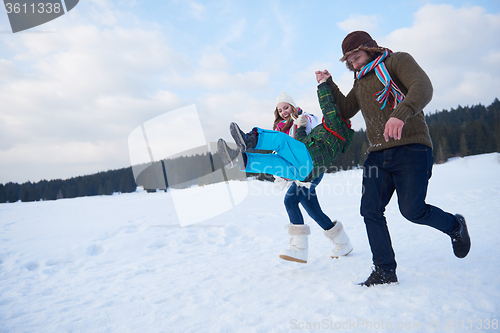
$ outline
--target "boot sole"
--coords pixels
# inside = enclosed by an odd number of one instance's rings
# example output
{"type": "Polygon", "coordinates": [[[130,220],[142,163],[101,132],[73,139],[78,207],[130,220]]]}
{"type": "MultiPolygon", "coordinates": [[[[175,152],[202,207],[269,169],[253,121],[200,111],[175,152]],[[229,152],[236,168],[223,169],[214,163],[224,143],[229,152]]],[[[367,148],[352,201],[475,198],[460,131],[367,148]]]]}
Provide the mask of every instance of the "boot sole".
{"type": "Polygon", "coordinates": [[[280,258],[284,260],[296,262],[301,263],[306,263],[308,262],[300,259],[295,258],[285,255],[279,255],[280,258]]]}
{"type": "MultiPolygon", "coordinates": [[[[353,250],[353,249],[344,255],[341,256],[345,256],[346,256],[350,254],[353,250]]],[[[336,259],[338,259],[340,256],[331,256],[331,258],[336,259]]]]}
{"type": "Polygon", "coordinates": [[[359,286],[370,288],[371,287],[380,286],[395,285],[399,285],[399,282],[397,281],[395,282],[384,283],[378,284],[374,284],[368,285],[363,282],[364,283],[358,283],[359,286]]]}
{"type": "Polygon", "coordinates": [[[235,124],[234,122],[230,124],[230,132],[238,147],[240,147],[240,150],[244,152],[245,150],[246,152],[246,145],[244,139],[241,134],[241,131],[239,127],[236,123],[235,124]]]}
{"type": "Polygon", "coordinates": [[[456,213],[455,217],[456,219],[456,216],[460,216],[463,221],[463,225],[459,220],[459,223],[464,230],[465,230],[465,234],[468,245],[467,249],[466,250],[453,248],[453,251],[456,257],[462,259],[466,257],[470,251],[471,246],[470,235],[468,231],[468,230],[465,218],[461,215],[456,213]]]}
{"type": "Polygon", "coordinates": [[[235,163],[231,160],[226,144],[224,140],[220,139],[218,142],[217,147],[218,152],[221,159],[224,165],[227,169],[232,169],[235,165],[235,163]]]}

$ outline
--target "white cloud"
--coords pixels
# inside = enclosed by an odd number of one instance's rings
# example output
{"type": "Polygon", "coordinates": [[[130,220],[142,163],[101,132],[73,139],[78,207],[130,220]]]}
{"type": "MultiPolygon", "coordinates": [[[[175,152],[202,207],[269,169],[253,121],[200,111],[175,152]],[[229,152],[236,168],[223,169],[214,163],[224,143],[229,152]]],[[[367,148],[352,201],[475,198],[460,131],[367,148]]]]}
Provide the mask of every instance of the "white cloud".
{"type": "Polygon", "coordinates": [[[359,30],[370,31],[372,32],[377,30],[378,26],[378,22],[379,20],[377,15],[352,15],[344,21],[336,23],[337,25],[342,31],[349,32],[359,30]]]}
{"type": "Polygon", "coordinates": [[[214,44],[213,49],[218,50],[228,47],[228,43],[229,44],[240,39],[243,33],[247,27],[247,20],[243,18],[238,20],[226,29],[226,34],[221,38],[214,44]]]}
{"type": "Polygon", "coordinates": [[[200,115],[205,134],[208,141],[216,141],[220,136],[232,142],[229,132],[229,126],[230,122],[237,122],[244,131],[249,131],[254,127],[271,128],[274,120],[274,100],[267,98],[260,98],[251,92],[243,90],[235,90],[225,93],[212,93],[199,97],[196,102],[198,111],[200,115]]]}
{"type": "Polygon", "coordinates": [[[276,48],[279,48],[281,53],[284,54],[292,49],[296,34],[294,28],[294,24],[292,24],[294,18],[286,15],[286,11],[284,11],[275,4],[273,7],[273,13],[275,17],[281,31],[280,38],[277,42],[276,48]]]}
{"type": "Polygon", "coordinates": [[[100,29],[92,25],[77,25],[73,27],[66,27],[55,34],[26,34],[10,39],[10,47],[16,54],[12,60],[0,59],[1,82],[0,95],[2,106],[0,113],[0,158],[3,170],[12,169],[19,175],[8,179],[0,179],[0,182],[11,180],[23,181],[22,174],[29,175],[32,180],[48,177],[62,177],[69,164],[75,166],[99,161],[99,165],[110,165],[103,170],[113,167],[125,167],[129,163],[125,139],[131,130],[139,124],[157,115],[187,103],[171,91],[163,90],[157,85],[162,76],[172,72],[179,73],[189,67],[185,58],[171,50],[160,32],[151,29],[118,27],[109,29],[100,29]],[[32,168],[35,163],[58,165],[62,168],[44,175],[45,168],[32,168]],[[122,149],[116,149],[118,140],[122,140],[122,149]],[[31,164],[25,163],[26,157],[30,158],[31,164]],[[123,154],[108,153],[120,150],[123,154]],[[61,162],[65,158],[67,163],[61,162]]]}
{"type": "Polygon", "coordinates": [[[500,50],[492,50],[492,51],[488,53],[481,56],[480,55],[481,60],[486,67],[486,69],[497,66],[500,64],[500,50]]]}
{"type": "Polygon", "coordinates": [[[260,71],[233,72],[223,51],[231,41],[238,40],[245,27],[245,21],[240,21],[220,39],[216,47],[207,47],[203,53],[194,54],[194,61],[169,48],[164,35],[154,28],[126,27],[121,26],[100,28],[93,24],[68,26],[56,33],[39,35],[27,34],[11,40],[9,47],[15,54],[12,60],[0,59],[0,72],[2,76],[0,90],[1,109],[0,116],[0,167],[9,178],[0,180],[24,182],[28,176],[33,182],[43,178],[58,178],[72,176],[69,172],[80,168],[76,175],[127,166],[129,162],[126,138],[135,127],[156,116],[194,102],[211,104],[204,110],[229,115],[218,123],[206,123],[209,132],[223,134],[234,108],[244,96],[249,105],[260,107],[247,110],[244,115],[258,116],[261,111],[260,102],[252,94],[265,88],[269,80],[268,73],[260,71]],[[220,96],[219,106],[213,105],[214,96],[220,96]],[[215,92],[208,98],[204,98],[207,91],[215,92]],[[186,92],[190,93],[183,97],[179,96],[186,92]],[[97,164],[102,170],[96,170],[97,164]]]}
{"type": "Polygon", "coordinates": [[[175,74],[164,80],[170,85],[187,89],[190,88],[196,88],[201,90],[216,91],[247,90],[259,90],[265,88],[268,83],[268,74],[264,72],[252,72],[236,73],[232,74],[225,71],[215,70],[200,69],[193,71],[196,73],[191,76],[182,76],[175,74]]]}
{"type": "Polygon", "coordinates": [[[197,20],[201,20],[205,19],[207,8],[200,2],[192,0],[169,0],[169,5],[173,4],[178,6],[176,12],[183,12],[182,19],[186,19],[190,20],[193,18],[197,20]],[[179,11],[179,8],[183,9],[179,11]]]}
{"type": "Polygon", "coordinates": [[[498,95],[498,88],[500,84],[500,64],[498,60],[500,52],[500,14],[487,14],[484,8],[477,6],[465,6],[457,9],[452,5],[424,5],[415,14],[415,19],[411,27],[396,30],[379,43],[396,51],[406,51],[413,55],[430,77],[434,87],[434,97],[427,110],[431,112],[435,110],[447,109],[461,105],[484,104],[489,105],[498,95]]]}
{"type": "Polygon", "coordinates": [[[227,70],[229,66],[228,65],[226,57],[221,53],[219,52],[216,52],[212,53],[203,53],[200,60],[198,61],[198,65],[202,68],[208,69],[212,69],[227,70]]]}
{"type": "Polygon", "coordinates": [[[120,168],[125,167],[122,156],[126,155],[126,142],[118,139],[107,143],[84,141],[52,142],[48,143],[44,140],[20,144],[7,150],[0,150],[0,168],[2,172],[8,175],[9,179],[3,179],[4,182],[12,181],[21,183],[29,180],[34,182],[44,179],[48,180],[66,178],[105,171],[111,168],[120,168]]]}
{"type": "Polygon", "coordinates": [[[198,19],[201,19],[206,11],[204,6],[201,4],[197,2],[193,1],[188,1],[188,5],[190,9],[191,13],[192,16],[198,19]]]}

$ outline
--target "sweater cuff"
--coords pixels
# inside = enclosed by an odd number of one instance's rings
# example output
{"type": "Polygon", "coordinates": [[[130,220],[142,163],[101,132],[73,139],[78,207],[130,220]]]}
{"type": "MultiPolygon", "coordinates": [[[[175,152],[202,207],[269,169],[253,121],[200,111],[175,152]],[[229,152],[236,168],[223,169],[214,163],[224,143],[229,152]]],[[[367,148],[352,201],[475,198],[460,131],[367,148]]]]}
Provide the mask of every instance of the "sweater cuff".
{"type": "Polygon", "coordinates": [[[406,123],[407,119],[413,116],[414,114],[413,110],[409,107],[404,105],[399,104],[396,108],[392,113],[391,116],[401,120],[406,123]]]}
{"type": "Polygon", "coordinates": [[[331,76],[326,80],[326,82],[330,87],[333,92],[335,90],[338,89],[338,87],[334,81],[333,80],[331,76]]]}

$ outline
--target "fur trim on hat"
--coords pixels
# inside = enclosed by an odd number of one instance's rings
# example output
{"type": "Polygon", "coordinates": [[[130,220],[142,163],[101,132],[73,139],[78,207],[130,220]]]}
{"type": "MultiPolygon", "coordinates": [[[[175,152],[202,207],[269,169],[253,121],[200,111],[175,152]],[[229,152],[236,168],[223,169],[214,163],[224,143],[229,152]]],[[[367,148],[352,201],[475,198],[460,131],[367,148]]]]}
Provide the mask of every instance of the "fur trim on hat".
{"type": "Polygon", "coordinates": [[[340,60],[342,62],[346,61],[348,56],[359,50],[363,50],[369,53],[382,53],[387,49],[384,47],[369,47],[362,45],[361,46],[346,53],[340,60]]]}

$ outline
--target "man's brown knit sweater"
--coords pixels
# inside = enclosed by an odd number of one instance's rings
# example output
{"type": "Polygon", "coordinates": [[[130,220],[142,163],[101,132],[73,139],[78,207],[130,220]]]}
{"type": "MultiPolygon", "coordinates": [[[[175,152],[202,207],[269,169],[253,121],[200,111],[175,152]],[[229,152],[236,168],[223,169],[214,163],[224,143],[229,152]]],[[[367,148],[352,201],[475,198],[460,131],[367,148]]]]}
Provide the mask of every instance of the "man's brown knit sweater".
{"type": "Polygon", "coordinates": [[[352,118],[360,109],[365,119],[367,130],[367,135],[370,145],[368,152],[381,150],[397,146],[418,143],[426,145],[432,148],[432,143],[422,109],[430,102],[433,92],[432,85],[427,75],[409,53],[398,52],[390,55],[385,61],[386,68],[396,84],[405,95],[404,99],[395,109],[391,110],[393,99],[392,94],[384,109],[381,109],[382,104],[376,101],[374,94],[385,88],[373,71],[367,74],[359,80],[355,78],[354,87],[345,97],[330,77],[327,81],[331,88],[339,110],[343,117],[347,119],[352,118]],[[391,116],[404,121],[401,140],[395,140],[391,138],[386,142],[384,136],[385,125],[391,116]]]}

